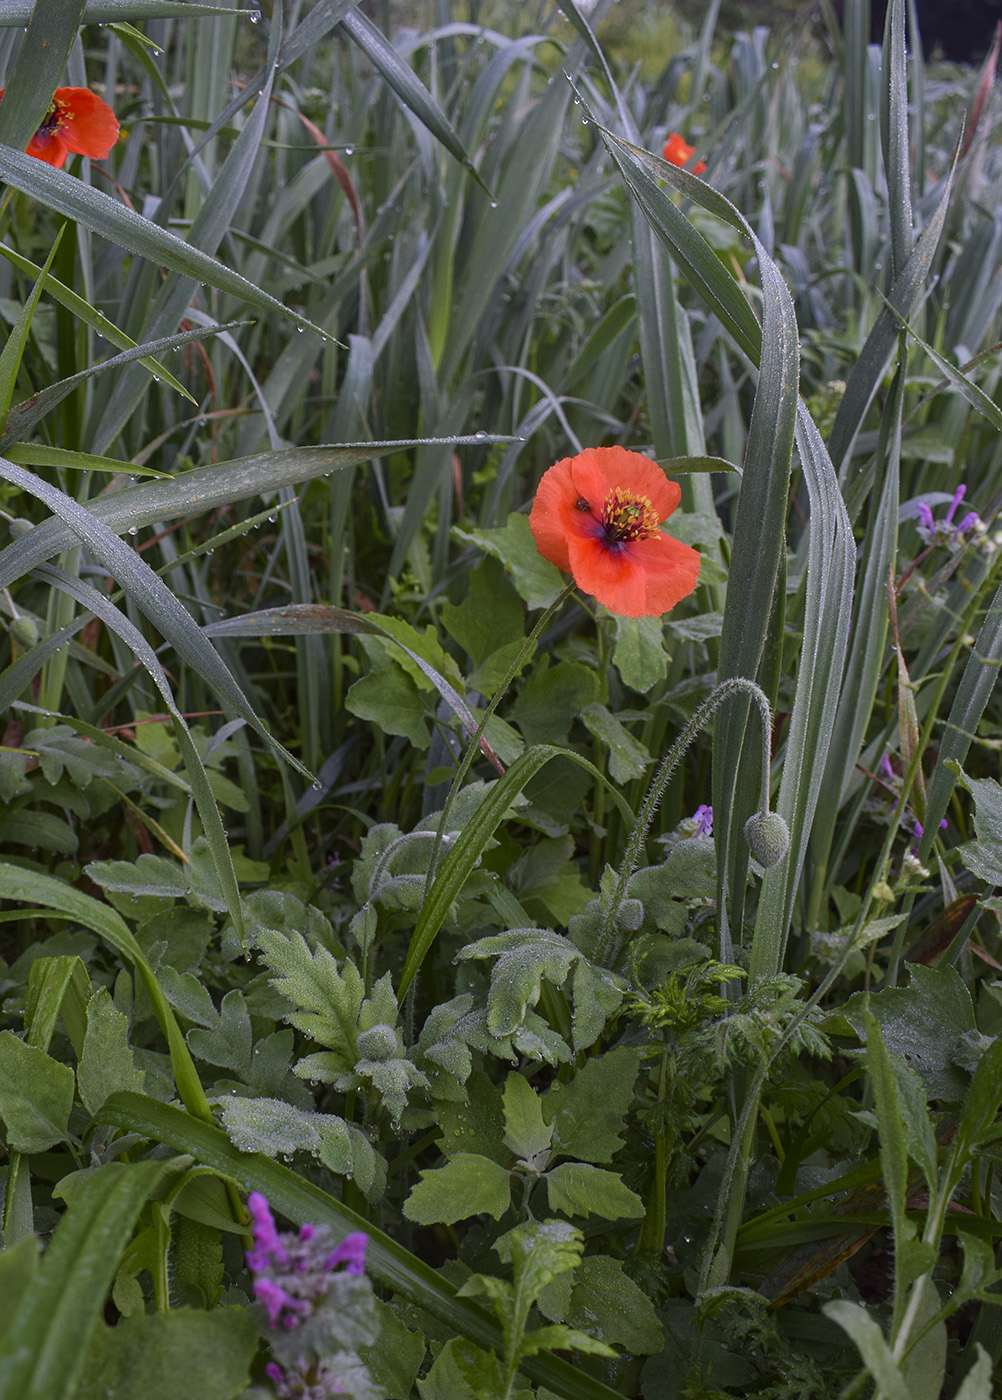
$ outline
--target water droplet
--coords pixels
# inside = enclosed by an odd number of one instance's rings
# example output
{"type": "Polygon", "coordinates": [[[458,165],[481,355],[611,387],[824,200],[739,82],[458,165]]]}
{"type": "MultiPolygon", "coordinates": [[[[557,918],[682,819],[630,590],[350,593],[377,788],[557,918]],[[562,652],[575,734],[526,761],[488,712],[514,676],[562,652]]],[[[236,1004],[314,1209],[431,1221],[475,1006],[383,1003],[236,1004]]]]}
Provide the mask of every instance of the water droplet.
{"type": "Polygon", "coordinates": [[[319,792],[323,790],[323,783],[319,780],[314,780],[311,786],[313,791],[319,792]]]}
{"type": "Polygon", "coordinates": [[[130,536],[134,536],[138,535],[139,531],[139,527],[134,525],[128,529],[128,533],[130,536]]]}
{"type": "Polygon", "coordinates": [[[351,157],[354,153],[354,146],[346,146],[344,152],[345,155],[351,157]]]}

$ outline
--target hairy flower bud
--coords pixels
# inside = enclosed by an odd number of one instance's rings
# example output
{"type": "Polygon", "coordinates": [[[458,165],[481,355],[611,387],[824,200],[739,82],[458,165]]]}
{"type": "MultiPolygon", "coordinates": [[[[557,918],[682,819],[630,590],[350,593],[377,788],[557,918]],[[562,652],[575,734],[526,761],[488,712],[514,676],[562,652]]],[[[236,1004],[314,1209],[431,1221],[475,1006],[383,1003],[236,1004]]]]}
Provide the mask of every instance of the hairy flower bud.
{"type": "Polygon", "coordinates": [[[397,1034],[393,1027],[385,1023],[379,1023],[359,1033],[357,1037],[357,1047],[360,1055],[369,1060],[384,1061],[394,1057],[398,1049],[397,1034]]]}
{"type": "Polygon", "coordinates": [[[752,854],[761,866],[768,868],[777,865],[789,851],[790,839],[789,831],[785,820],[777,813],[768,813],[756,812],[745,822],[744,835],[752,854]]]}

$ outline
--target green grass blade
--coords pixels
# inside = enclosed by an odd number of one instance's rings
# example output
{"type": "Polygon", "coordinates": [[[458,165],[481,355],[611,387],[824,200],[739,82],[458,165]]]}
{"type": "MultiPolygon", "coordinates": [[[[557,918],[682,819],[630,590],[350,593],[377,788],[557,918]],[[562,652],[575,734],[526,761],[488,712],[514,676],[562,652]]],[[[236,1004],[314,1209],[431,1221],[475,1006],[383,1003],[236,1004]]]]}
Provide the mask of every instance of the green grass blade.
{"type": "Polygon", "coordinates": [[[101,1319],[107,1295],[138,1216],[166,1165],[163,1161],[128,1164],[113,1163],[88,1176],[78,1188],[47,1249],[38,1272],[21,1297],[0,1350],[0,1394],[19,1400],[71,1400],[86,1364],[90,1337],[101,1319]]]}
{"type": "Polygon", "coordinates": [[[169,588],[131,547],[123,542],[88,510],[33,474],[0,457],[0,475],[41,500],[72,529],[79,539],[119,582],[131,600],[156,627],[184,661],[196,671],[225,704],[247,721],[263,738],[305,776],[311,778],[310,772],[272,737],[203,631],[169,588]]]}
{"type": "Polygon", "coordinates": [[[72,176],[18,150],[0,145],[0,178],[23,193],[128,250],[162,266],[234,296],[238,300],[279,315],[328,340],[327,333],[223,263],[72,176]]]}
{"type": "Polygon", "coordinates": [[[41,124],[56,88],[62,84],[67,61],[85,10],[85,0],[36,0],[13,69],[7,76],[4,99],[0,104],[0,143],[24,149],[41,124]]]}
{"type": "Polygon", "coordinates": [[[185,332],[130,349],[48,386],[21,404],[15,406],[8,415],[0,442],[0,451],[4,450],[12,443],[29,434],[38,422],[81,384],[102,372],[138,361],[148,361],[150,351],[171,350],[215,334],[224,327],[210,327],[185,332]]]}
{"type": "MultiPolygon", "coordinates": [[[[83,10],[82,22],[101,24],[152,18],[188,18],[229,16],[234,13],[232,8],[210,5],[188,0],[86,0],[83,10]]],[[[0,15],[0,27],[24,26],[29,22],[36,7],[36,0],[4,0],[0,15]]],[[[237,13],[249,15],[257,12],[251,4],[237,13]]],[[[55,8],[59,6],[62,0],[55,0],[55,8]]]]}
{"type": "Polygon", "coordinates": [[[820,796],[817,818],[811,840],[812,859],[817,868],[810,912],[817,913],[821,905],[830,846],[840,808],[844,802],[867,731],[884,662],[888,626],[887,579],[897,555],[901,431],[908,356],[904,353],[883,415],[878,459],[883,463],[884,482],[874,519],[869,524],[863,546],[860,583],[854,617],[853,644],[847,665],[843,692],[834,724],[831,749],[820,796]]]}
{"type": "MultiPolygon", "coordinates": [[[[285,449],[194,469],[169,481],[143,483],[88,502],[87,511],[116,534],[162,521],[214,511],[223,506],[330,474],[339,469],[426,444],[430,439],[408,439],[397,441],[285,449]]],[[[76,542],[76,534],[61,519],[44,522],[0,551],[0,589],[76,542]]],[[[483,445],[514,440],[506,437],[465,435],[442,440],[448,445],[483,445]]]]}
{"type": "Polygon", "coordinates": [[[957,781],[953,765],[963,766],[988,702],[997,684],[1002,657],[1002,586],[994,595],[966,664],[940,741],[937,762],[928,789],[922,837],[919,846],[919,858],[925,862],[930,852],[957,781]]]}
{"type": "Polygon", "coordinates": [[[409,65],[405,63],[391,43],[363,13],[353,8],[343,15],[342,27],[364,53],[404,104],[427,128],[455,159],[459,161],[487,194],[491,192],[466,151],[461,140],[444,113],[409,65]]]}
{"type": "Polygon", "coordinates": [[[880,113],[884,163],[887,185],[891,240],[892,277],[896,278],[904,270],[913,243],[913,232],[910,178],[908,111],[908,90],[905,53],[905,29],[906,17],[904,0],[892,0],[887,9],[881,69],[884,78],[880,113]]]}
{"type": "MultiPolygon", "coordinates": [[[[194,799],[212,855],[229,914],[241,941],[245,942],[245,928],[237,881],[221,817],[203,765],[183,716],[175,701],[166,676],[152,648],[137,628],[103,593],[64,571],[45,564],[38,569],[42,578],[102,619],[108,628],[122,639],[152,679],[163,697],[174,724],[175,734],[188,774],[194,799]]],[[[9,684],[8,673],[4,673],[3,682],[9,684]]]]}
{"type": "MultiPolygon", "coordinates": [[[[116,326],[101,312],[96,310],[82,297],[48,273],[46,277],[45,288],[46,294],[69,311],[76,317],[120,349],[127,350],[135,348],[136,343],[116,326]]],[[[167,371],[159,361],[151,358],[144,358],[139,362],[172,389],[193,403],[194,399],[185,387],[167,371]]],[[[0,241],[0,254],[21,271],[32,277],[38,277],[43,269],[0,241]]]]}
{"type": "Polygon", "coordinates": [[[850,625],[855,563],[855,540],[833,468],[817,428],[802,404],[798,405],[797,446],[810,500],[810,530],[803,649],[800,657],[795,697],[784,754],[783,773],[777,805],[791,832],[791,847],[785,859],[765,873],[760,897],[750,962],[751,976],[770,975],[780,969],[832,735],[841,687],[850,625]]]}
{"type": "Polygon", "coordinates": [[[346,14],[358,5],[359,0],[318,0],[307,12],[293,31],[284,39],[279,60],[280,67],[284,68],[307,53],[339,23],[343,20],[346,14]]]}
{"type": "MultiPolygon", "coordinates": [[[[399,1245],[388,1235],[294,1171],[259,1154],[238,1152],[219,1129],[194,1119],[175,1108],[134,1093],[118,1092],[108,1099],[98,1115],[100,1121],[172,1146],[176,1151],[189,1154],[246,1190],[265,1194],[273,1210],[294,1223],[327,1223],[338,1238],[360,1230],[368,1235],[367,1270],[382,1285],[438,1318],[453,1335],[465,1336],[500,1355],[504,1344],[498,1323],[474,1303],[458,1295],[441,1273],[399,1245]]],[[[522,1371],[563,1400],[621,1400],[615,1391],[564,1360],[546,1355],[524,1360],[522,1371]]]]}
{"type": "Polygon", "coordinates": [[[53,467],[61,470],[84,471],[95,471],[113,475],[166,480],[173,479],[171,475],[154,469],[85,452],[79,452],[38,443],[15,443],[7,449],[8,459],[16,464],[28,467],[53,467]]]}
{"type": "Polygon", "coordinates": [[[0,433],[2,433],[14,392],[19,368],[45,280],[57,250],[64,229],[60,229],[43,267],[22,307],[0,355],[0,433]]]}
{"type": "Polygon", "coordinates": [[[922,232],[903,269],[893,284],[887,298],[889,305],[882,308],[853,367],[829,437],[829,453],[841,480],[846,481],[852,445],[883,376],[898,333],[897,317],[908,317],[928,275],[940,239],[949,205],[953,176],[953,169],[943,183],[943,192],[932,216],[922,232]]]}
{"type": "MultiPolygon", "coordinates": [[[[763,294],[764,315],[759,373],[736,510],[718,664],[718,680],[739,676],[760,681],[773,702],[775,679],[766,673],[769,619],[777,605],[777,587],[786,547],[786,517],[799,387],[798,329],[792,300],[779,270],[756,239],[763,294]]],[[[748,727],[760,723],[750,701],[742,696],[724,705],[716,720],[713,767],[713,808],[722,815],[714,831],[722,890],[733,903],[733,929],[740,938],[748,854],[743,825],[762,802],[759,760],[754,742],[749,741],[748,727]]]]}

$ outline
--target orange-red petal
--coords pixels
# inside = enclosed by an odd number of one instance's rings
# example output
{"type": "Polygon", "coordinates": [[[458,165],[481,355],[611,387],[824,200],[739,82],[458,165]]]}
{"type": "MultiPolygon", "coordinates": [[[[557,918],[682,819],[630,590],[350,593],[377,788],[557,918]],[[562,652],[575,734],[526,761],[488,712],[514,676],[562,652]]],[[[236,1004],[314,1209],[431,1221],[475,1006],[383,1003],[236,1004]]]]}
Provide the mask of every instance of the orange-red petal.
{"type": "MultiPolygon", "coordinates": [[[[664,159],[677,166],[684,167],[695,153],[695,148],[687,144],[681,135],[676,132],[671,132],[663,148],[664,159]]],[[[692,168],[692,173],[698,175],[704,173],[707,168],[706,163],[700,160],[692,168]]]]}
{"type": "Polygon", "coordinates": [[[59,137],[51,132],[39,130],[30,140],[26,149],[26,153],[61,169],[65,163],[69,152],[59,137]]]}
{"type": "Polygon", "coordinates": [[[58,137],[70,152],[94,158],[105,158],[118,140],[120,128],[113,110],[99,97],[87,88],[64,88],[55,90],[54,99],[60,124],[58,137]]]}
{"type": "Polygon", "coordinates": [[[578,585],[610,610],[621,615],[633,617],[663,615],[694,590],[698,581],[700,557],[697,551],[660,532],[656,536],[627,544],[618,549],[610,548],[600,540],[573,540],[570,545],[571,571],[578,585]]]}

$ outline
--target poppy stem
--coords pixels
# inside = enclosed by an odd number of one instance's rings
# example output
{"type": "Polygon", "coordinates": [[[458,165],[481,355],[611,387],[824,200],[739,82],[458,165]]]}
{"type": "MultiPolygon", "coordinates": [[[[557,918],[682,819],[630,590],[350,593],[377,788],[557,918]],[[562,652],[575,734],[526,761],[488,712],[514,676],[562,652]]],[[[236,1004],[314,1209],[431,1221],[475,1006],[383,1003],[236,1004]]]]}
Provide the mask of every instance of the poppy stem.
{"type": "Polygon", "coordinates": [[[770,818],[769,795],[771,756],[772,711],[765,693],[755,681],[741,677],[734,677],[717,685],[694,715],[666,755],[652,781],[634,827],[615,889],[606,913],[596,960],[603,966],[612,966],[619,955],[623,932],[617,932],[618,914],[655,814],[668,784],[684,755],[702,728],[725,700],[740,692],[748,693],[757,702],[761,715],[762,755],[761,792],[758,817],[763,819],[770,818]]]}
{"type": "Polygon", "coordinates": [[[426,877],[425,893],[430,889],[438,862],[442,839],[447,829],[447,823],[451,808],[463,784],[474,759],[480,748],[480,741],[491,718],[497,709],[509,686],[533,653],[539,638],[554,616],[575,590],[577,584],[572,580],[564,588],[555,600],[542,614],[525,640],[501,683],[496,689],[487,706],[474,734],[461,759],[448,793],[437,829],[426,877]]]}

